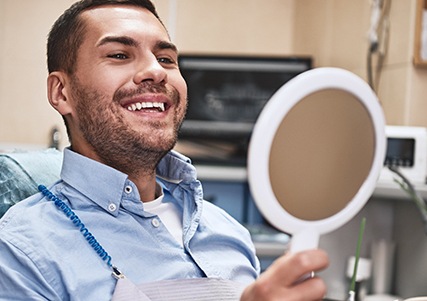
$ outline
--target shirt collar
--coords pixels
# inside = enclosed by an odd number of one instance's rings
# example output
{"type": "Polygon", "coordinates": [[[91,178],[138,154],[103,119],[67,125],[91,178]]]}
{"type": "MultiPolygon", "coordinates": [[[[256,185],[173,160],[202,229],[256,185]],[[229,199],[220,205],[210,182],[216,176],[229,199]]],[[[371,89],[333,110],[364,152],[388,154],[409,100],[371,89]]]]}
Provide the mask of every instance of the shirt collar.
{"type": "Polygon", "coordinates": [[[125,186],[130,185],[127,175],[115,169],[77,153],[68,148],[64,149],[64,156],[61,174],[61,178],[68,184],[93,201],[110,213],[118,212],[118,210],[111,210],[113,205],[117,208],[119,208],[125,186]]]}
{"type": "Polygon", "coordinates": [[[157,166],[156,172],[158,177],[169,182],[173,183],[178,184],[182,182],[186,183],[190,183],[194,181],[197,176],[195,167],[191,164],[191,160],[187,157],[181,154],[176,151],[172,150],[161,160],[157,166]]]}
{"type": "MultiPolygon", "coordinates": [[[[111,167],[81,155],[68,148],[64,149],[64,156],[61,177],[65,182],[80,192],[103,208],[107,211],[114,215],[118,214],[118,210],[111,210],[112,203],[118,209],[126,187],[131,185],[136,196],[139,200],[139,196],[136,186],[129,180],[127,175],[111,167]]],[[[159,162],[156,172],[158,177],[170,183],[177,184],[182,182],[189,183],[196,179],[196,171],[189,158],[172,150],[159,162]]]]}

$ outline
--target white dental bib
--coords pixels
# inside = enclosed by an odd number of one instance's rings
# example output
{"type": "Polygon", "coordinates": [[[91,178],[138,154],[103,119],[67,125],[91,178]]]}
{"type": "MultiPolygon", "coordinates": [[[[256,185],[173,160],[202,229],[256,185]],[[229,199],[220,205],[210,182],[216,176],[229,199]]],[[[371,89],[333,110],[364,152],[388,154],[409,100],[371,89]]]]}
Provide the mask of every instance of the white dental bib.
{"type": "Polygon", "coordinates": [[[125,277],[118,279],[116,287],[111,301],[160,301],[164,300],[173,301],[180,301],[184,300],[189,301],[238,301],[244,289],[244,285],[233,281],[214,278],[200,278],[188,279],[166,280],[159,281],[137,285],[133,283],[125,277]]]}

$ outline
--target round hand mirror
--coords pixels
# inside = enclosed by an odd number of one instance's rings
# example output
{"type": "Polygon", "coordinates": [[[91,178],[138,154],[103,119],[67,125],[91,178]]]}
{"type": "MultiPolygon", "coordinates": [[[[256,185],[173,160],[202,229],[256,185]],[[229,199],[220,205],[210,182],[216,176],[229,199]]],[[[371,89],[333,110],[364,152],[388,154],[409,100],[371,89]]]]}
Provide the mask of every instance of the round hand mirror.
{"type": "Polygon", "coordinates": [[[320,235],[335,230],[353,218],[362,208],[373,192],[384,160],[386,143],[384,115],[377,98],[370,87],[362,79],[350,72],[339,68],[317,68],[303,73],[289,81],[278,90],[266,104],[256,122],[249,146],[248,161],[248,175],[250,187],[257,206],[265,218],[274,226],[283,231],[292,235],[290,252],[294,252],[317,247],[320,235]]]}

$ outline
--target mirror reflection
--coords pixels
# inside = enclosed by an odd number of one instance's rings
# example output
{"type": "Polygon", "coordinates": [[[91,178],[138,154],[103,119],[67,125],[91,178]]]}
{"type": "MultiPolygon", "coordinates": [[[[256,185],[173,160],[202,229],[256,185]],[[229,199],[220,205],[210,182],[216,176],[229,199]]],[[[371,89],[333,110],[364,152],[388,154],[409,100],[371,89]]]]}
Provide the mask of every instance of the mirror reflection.
{"type": "Polygon", "coordinates": [[[312,221],[324,219],[335,214],[344,208],[353,198],[369,174],[373,161],[375,149],[375,133],[370,115],[362,103],[352,94],[336,89],[325,89],[308,95],[290,110],[281,123],[273,140],[269,162],[269,173],[273,192],[283,208],[290,214],[299,219],[312,221]]]}

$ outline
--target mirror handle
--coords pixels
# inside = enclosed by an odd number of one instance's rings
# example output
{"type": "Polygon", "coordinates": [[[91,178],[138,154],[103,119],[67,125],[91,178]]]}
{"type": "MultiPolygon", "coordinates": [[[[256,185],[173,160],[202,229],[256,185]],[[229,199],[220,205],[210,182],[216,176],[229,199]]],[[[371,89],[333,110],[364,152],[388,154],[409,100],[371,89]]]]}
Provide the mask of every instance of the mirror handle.
{"type": "Polygon", "coordinates": [[[320,234],[314,229],[310,227],[307,229],[305,229],[292,235],[290,246],[290,252],[292,253],[296,253],[300,251],[312,249],[317,249],[319,241],[320,234]]]}
{"type": "MultiPolygon", "coordinates": [[[[319,241],[320,235],[315,229],[308,228],[296,233],[292,236],[290,244],[290,253],[296,253],[301,251],[313,249],[317,249],[319,241]]],[[[314,272],[312,272],[304,275],[296,281],[296,284],[304,281],[314,276],[314,272]]]]}

